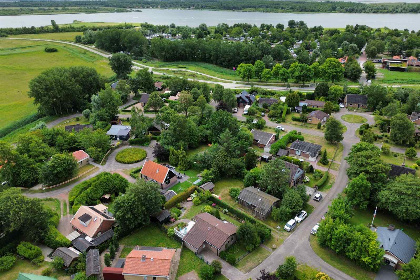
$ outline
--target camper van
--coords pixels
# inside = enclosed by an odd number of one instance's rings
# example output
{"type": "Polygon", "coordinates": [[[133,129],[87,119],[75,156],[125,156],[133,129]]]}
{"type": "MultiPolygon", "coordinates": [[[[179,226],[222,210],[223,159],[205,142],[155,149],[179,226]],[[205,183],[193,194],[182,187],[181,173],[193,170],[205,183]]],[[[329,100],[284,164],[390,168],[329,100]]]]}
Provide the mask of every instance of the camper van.
{"type": "Polygon", "coordinates": [[[248,111],[251,106],[250,105],[246,105],[244,108],[244,114],[248,114],[248,111]]]}

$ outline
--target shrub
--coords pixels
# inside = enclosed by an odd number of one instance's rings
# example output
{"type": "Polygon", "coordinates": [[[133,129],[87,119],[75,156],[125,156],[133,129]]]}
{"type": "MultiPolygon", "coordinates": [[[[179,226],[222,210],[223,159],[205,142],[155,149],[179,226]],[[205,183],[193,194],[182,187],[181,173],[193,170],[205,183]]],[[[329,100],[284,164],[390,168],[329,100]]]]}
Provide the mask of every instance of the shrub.
{"type": "Polygon", "coordinates": [[[199,273],[200,279],[205,280],[212,280],[214,275],[214,268],[211,266],[207,265],[203,265],[200,269],[199,273]]]}
{"type": "Polygon", "coordinates": [[[63,258],[59,257],[54,257],[52,264],[52,267],[57,271],[62,269],[64,265],[64,261],[63,258]]]}
{"type": "Polygon", "coordinates": [[[221,273],[222,265],[220,262],[221,261],[215,260],[213,260],[211,264],[211,265],[213,268],[214,274],[219,274],[221,273]]]}
{"type": "Polygon", "coordinates": [[[175,235],[175,230],[173,228],[169,228],[167,231],[168,238],[169,237],[174,237],[175,235]]]}
{"type": "Polygon", "coordinates": [[[55,249],[59,247],[67,247],[71,246],[71,242],[54,227],[55,226],[50,225],[48,229],[48,231],[44,238],[44,244],[49,247],[55,249]]]}
{"type": "Polygon", "coordinates": [[[142,160],[147,157],[147,153],[145,150],[138,148],[127,148],[117,153],[116,158],[115,158],[117,162],[128,164],[134,163],[138,162],[142,160]]]}
{"type": "Polygon", "coordinates": [[[282,115],[282,122],[285,122],[287,112],[288,108],[288,105],[286,104],[285,103],[283,108],[282,115]]]}
{"type": "Polygon", "coordinates": [[[176,219],[178,219],[181,214],[182,214],[181,210],[177,209],[179,208],[173,207],[170,212],[171,212],[171,216],[176,219]]]}
{"type": "Polygon", "coordinates": [[[185,191],[180,193],[173,197],[164,204],[165,209],[169,209],[176,205],[178,203],[184,201],[196,190],[196,186],[192,186],[185,191]]]}
{"type": "Polygon", "coordinates": [[[130,176],[136,179],[140,178],[139,177],[139,174],[142,168],[143,167],[139,167],[132,169],[130,172],[130,176]]]}
{"type": "Polygon", "coordinates": [[[321,129],[321,124],[320,121],[317,125],[317,129],[321,129]]]}
{"type": "Polygon", "coordinates": [[[411,159],[416,157],[417,156],[417,152],[415,148],[413,147],[409,147],[411,148],[407,148],[405,152],[405,155],[409,158],[411,159]]]}
{"type": "Polygon", "coordinates": [[[147,146],[150,144],[151,138],[149,136],[145,136],[140,138],[129,139],[129,144],[132,145],[136,145],[147,146]]]}
{"type": "Polygon", "coordinates": [[[57,48],[51,47],[45,47],[44,51],[50,53],[54,52],[58,52],[57,48]]]}
{"type": "Polygon", "coordinates": [[[320,180],[319,180],[314,184],[319,188],[320,188],[324,186],[327,182],[329,178],[329,172],[326,171],[320,180]]]}
{"type": "Polygon", "coordinates": [[[44,276],[50,276],[52,273],[52,269],[48,267],[49,268],[44,268],[46,269],[42,270],[41,275],[44,276]]]}
{"type": "Polygon", "coordinates": [[[40,256],[42,256],[42,250],[37,246],[30,244],[32,243],[26,242],[21,242],[17,247],[17,253],[21,256],[29,260],[33,260],[39,257],[40,256]]]}
{"type": "Polygon", "coordinates": [[[389,155],[390,153],[390,146],[387,144],[383,144],[381,148],[382,153],[386,155],[389,155]]]}
{"type": "Polygon", "coordinates": [[[110,267],[111,265],[111,260],[109,252],[108,254],[107,252],[104,256],[104,262],[107,267],[110,267]]]}
{"type": "Polygon", "coordinates": [[[89,119],[91,114],[91,111],[88,109],[86,109],[82,111],[82,115],[87,119],[89,119]]]}
{"type": "Polygon", "coordinates": [[[232,187],[234,188],[230,188],[229,193],[232,198],[236,200],[239,195],[241,191],[241,189],[240,188],[232,187]]]}
{"type": "Polygon", "coordinates": [[[11,269],[15,263],[16,262],[16,258],[13,256],[2,256],[4,257],[0,257],[0,272],[7,271],[11,269]]]}

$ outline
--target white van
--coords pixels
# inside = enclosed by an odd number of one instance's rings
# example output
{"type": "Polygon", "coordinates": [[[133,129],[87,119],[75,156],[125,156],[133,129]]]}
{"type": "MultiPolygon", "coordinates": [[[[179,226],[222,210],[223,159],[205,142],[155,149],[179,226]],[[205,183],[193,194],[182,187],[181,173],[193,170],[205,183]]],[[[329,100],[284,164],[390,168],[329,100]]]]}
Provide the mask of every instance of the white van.
{"type": "Polygon", "coordinates": [[[251,106],[250,105],[246,105],[244,108],[244,113],[242,114],[248,114],[248,111],[251,106]]]}

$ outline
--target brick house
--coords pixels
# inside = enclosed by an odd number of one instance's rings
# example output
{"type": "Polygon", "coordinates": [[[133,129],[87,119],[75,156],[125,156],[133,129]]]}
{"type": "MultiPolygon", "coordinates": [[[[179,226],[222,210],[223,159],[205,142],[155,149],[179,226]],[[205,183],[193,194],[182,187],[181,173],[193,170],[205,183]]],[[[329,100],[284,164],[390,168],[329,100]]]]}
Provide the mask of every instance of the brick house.
{"type": "Polygon", "coordinates": [[[320,145],[307,142],[298,140],[297,140],[293,142],[289,148],[289,154],[293,156],[294,155],[302,157],[307,159],[310,161],[316,161],[317,158],[321,151],[322,146],[320,145]]]}
{"type": "Polygon", "coordinates": [[[275,140],[275,134],[270,133],[258,130],[252,129],[251,132],[253,135],[253,140],[254,144],[261,148],[263,148],[267,146],[267,145],[271,145],[275,140]]]}
{"type": "Polygon", "coordinates": [[[229,222],[223,221],[215,217],[208,213],[201,213],[192,218],[195,223],[192,227],[186,234],[183,240],[184,245],[196,254],[199,254],[203,250],[207,248],[218,255],[232,245],[236,240],[236,235],[237,227],[229,222]]]}
{"type": "Polygon", "coordinates": [[[348,94],[346,96],[345,95],[344,104],[346,108],[350,107],[357,108],[367,108],[367,95],[352,94],[348,94]]]}
{"type": "Polygon", "coordinates": [[[309,113],[307,117],[307,123],[315,124],[322,123],[320,124],[325,124],[329,117],[329,115],[322,111],[318,110],[317,110],[309,113]]]}
{"type": "Polygon", "coordinates": [[[159,164],[155,162],[148,160],[144,163],[144,164],[140,173],[140,177],[148,181],[153,181],[158,182],[162,189],[165,189],[171,187],[177,183],[178,181],[176,174],[171,170],[167,167],[159,164]]]}
{"type": "Polygon", "coordinates": [[[324,101],[310,100],[299,101],[299,107],[306,106],[309,108],[323,108],[325,104],[325,102],[324,101]]]}

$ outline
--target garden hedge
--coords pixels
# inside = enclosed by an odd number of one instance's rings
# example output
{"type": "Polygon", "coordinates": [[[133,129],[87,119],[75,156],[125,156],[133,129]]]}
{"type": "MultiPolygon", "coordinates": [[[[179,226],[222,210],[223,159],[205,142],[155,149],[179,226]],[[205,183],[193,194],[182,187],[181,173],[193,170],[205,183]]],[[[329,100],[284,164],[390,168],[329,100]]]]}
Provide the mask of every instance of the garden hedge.
{"type": "Polygon", "coordinates": [[[7,271],[11,269],[15,263],[16,262],[16,258],[13,256],[2,256],[4,257],[0,257],[0,272],[7,271]]]}
{"type": "Polygon", "coordinates": [[[271,145],[270,153],[273,154],[277,154],[278,150],[280,149],[284,149],[288,146],[286,145],[296,140],[300,140],[303,141],[304,139],[304,137],[303,136],[298,134],[296,130],[292,130],[294,131],[291,131],[285,135],[280,139],[271,145]]]}
{"type": "Polygon", "coordinates": [[[288,105],[286,104],[284,104],[282,115],[282,122],[285,122],[287,112],[288,108],[288,105]]]}
{"type": "Polygon", "coordinates": [[[322,177],[322,178],[318,180],[315,184],[318,188],[323,187],[327,182],[329,178],[329,172],[326,171],[322,177]]]}
{"type": "Polygon", "coordinates": [[[42,251],[39,247],[32,244],[28,242],[21,242],[17,247],[17,253],[21,256],[27,259],[32,260],[33,260],[39,257],[40,256],[42,256],[42,251]]]}
{"type": "Polygon", "coordinates": [[[176,204],[186,200],[197,188],[196,186],[192,186],[185,191],[180,193],[173,197],[164,204],[165,209],[169,209],[175,206],[176,204]]]}
{"type": "Polygon", "coordinates": [[[208,199],[212,202],[213,202],[223,208],[228,210],[229,212],[233,214],[239,218],[249,222],[253,224],[266,229],[266,231],[271,233],[271,229],[265,225],[265,224],[251,216],[237,209],[217,198],[213,196],[212,196],[208,199]]]}
{"type": "Polygon", "coordinates": [[[117,153],[115,160],[120,163],[129,164],[139,162],[147,157],[147,153],[145,150],[138,148],[127,148],[117,153]]]}

